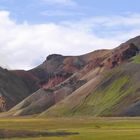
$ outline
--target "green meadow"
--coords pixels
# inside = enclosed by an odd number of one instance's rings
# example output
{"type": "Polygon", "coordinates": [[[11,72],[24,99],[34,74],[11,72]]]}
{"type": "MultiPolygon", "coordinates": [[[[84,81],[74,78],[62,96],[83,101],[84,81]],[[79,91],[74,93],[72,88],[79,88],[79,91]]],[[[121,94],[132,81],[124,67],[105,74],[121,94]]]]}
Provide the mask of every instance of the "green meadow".
{"type": "Polygon", "coordinates": [[[56,136],[42,137],[41,135],[35,138],[31,137],[25,138],[19,138],[21,137],[6,139],[8,138],[3,138],[3,140],[139,140],[140,138],[140,118],[96,118],[84,117],[85,118],[76,117],[74,118],[51,118],[42,119],[24,118],[0,119],[0,129],[3,130],[19,130],[23,131],[23,130],[34,131],[38,131],[59,132],[78,132],[79,134],[70,135],[64,136],[56,136]]]}

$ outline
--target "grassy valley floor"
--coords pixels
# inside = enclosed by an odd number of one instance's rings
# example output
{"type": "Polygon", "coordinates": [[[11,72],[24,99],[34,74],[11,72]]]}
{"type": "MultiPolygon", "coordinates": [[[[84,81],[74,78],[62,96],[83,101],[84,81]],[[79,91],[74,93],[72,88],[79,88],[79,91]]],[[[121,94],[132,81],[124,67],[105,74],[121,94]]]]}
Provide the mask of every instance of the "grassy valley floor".
{"type": "Polygon", "coordinates": [[[6,130],[11,131],[9,130],[20,131],[29,131],[58,132],[77,132],[80,134],[76,134],[64,136],[56,136],[42,137],[41,135],[35,138],[31,137],[27,138],[19,138],[21,137],[7,139],[9,138],[1,138],[4,140],[139,140],[140,138],[140,118],[94,118],[86,117],[84,118],[76,117],[74,118],[50,118],[44,119],[24,118],[14,118],[0,119],[0,130],[6,130]]]}

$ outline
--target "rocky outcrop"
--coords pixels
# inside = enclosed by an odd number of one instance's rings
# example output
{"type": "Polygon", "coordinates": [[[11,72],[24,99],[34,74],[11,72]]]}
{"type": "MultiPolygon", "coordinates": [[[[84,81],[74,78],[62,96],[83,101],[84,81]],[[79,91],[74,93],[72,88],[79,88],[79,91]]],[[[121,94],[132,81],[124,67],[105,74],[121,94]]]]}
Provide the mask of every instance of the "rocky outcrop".
{"type": "Polygon", "coordinates": [[[139,49],[137,46],[132,43],[128,44],[130,45],[124,46],[124,49],[122,46],[122,51],[121,56],[122,54],[122,60],[125,60],[130,58],[138,54],[140,50],[139,49]]]}
{"type": "Polygon", "coordinates": [[[110,68],[113,68],[117,66],[123,62],[123,61],[127,60],[132,57],[138,54],[139,52],[139,48],[132,43],[130,43],[130,44],[119,47],[112,51],[112,52],[111,56],[107,59],[106,66],[110,68]]]}
{"type": "Polygon", "coordinates": [[[63,56],[59,54],[54,54],[47,56],[46,61],[52,60],[53,58],[53,60],[56,59],[61,59],[63,56]]]}
{"type": "Polygon", "coordinates": [[[47,80],[43,80],[39,82],[40,88],[47,89],[52,88],[64,81],[72,75],[71,73],[60,73],[56,74],[50,74],[49,76],[49,80],[45,81],[47,80]]]}

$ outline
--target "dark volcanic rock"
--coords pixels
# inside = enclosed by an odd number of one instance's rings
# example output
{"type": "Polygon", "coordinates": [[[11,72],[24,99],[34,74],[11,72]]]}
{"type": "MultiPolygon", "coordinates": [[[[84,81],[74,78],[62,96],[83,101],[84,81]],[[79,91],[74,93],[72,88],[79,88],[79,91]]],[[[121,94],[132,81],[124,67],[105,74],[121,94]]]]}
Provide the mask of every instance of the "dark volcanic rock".
{"type": "Polygon", "coordinates": [[[132,43],[131,43],[124,49],[126,50],[122,51],[122,59],[125,60],[130,58],[134,56],[139,53],[139,48],[132,43]]]}
{"type": "Polygon", "coordinates": [[[139,48],[132,43],[130,43],[130,44],[119,47],[113,50],[111,55],[107,60],[107,66],[110,66],[108,67],[113,68],[117,66],[124,61],[127,60],[132,57],[138,54],[139,52],[139,48]]]}
{"type": "Polygon", "coordinates": [[[58,59],[64,57],[62,55],[56,54],[51,54],[53,55],[49,55],[46,59],[48,61],[52,59],[58,59]]]}

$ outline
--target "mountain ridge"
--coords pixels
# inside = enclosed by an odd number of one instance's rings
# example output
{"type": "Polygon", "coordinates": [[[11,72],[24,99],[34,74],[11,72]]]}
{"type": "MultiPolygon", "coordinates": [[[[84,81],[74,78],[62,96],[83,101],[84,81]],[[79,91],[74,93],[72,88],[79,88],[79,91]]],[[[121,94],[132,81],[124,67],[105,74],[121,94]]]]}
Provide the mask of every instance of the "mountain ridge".
{"type": "Polygon", "coordinates": [[[1,114],[0,116],[19,116],[39,114],[39,117],[53,116],[57,117],[62,116],[84,115],[99,116],[135,116],[140,115],[139,106],[139,88],[138,84],[139,82],[138,78],[140,74],[138,70],[139,70],[140,54],[139,56],[140,44],[140,36],[136,36],[138,37],[133,38],[113,49],[108,50],[106,49],[101,50],[97,50],[93,52],[78,56],[64,56],[57,54],[53,54],[48,56],[44,62],[40,65],[28,71],[12,71],[12,73],[22,79],[28,89],[30,88],[30,95],[26,96],[18,105],[18,103],[7,112],[1,114]],[[120,105],[124,106],[121,109],[120,105]]]}

